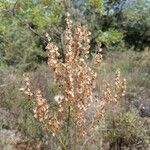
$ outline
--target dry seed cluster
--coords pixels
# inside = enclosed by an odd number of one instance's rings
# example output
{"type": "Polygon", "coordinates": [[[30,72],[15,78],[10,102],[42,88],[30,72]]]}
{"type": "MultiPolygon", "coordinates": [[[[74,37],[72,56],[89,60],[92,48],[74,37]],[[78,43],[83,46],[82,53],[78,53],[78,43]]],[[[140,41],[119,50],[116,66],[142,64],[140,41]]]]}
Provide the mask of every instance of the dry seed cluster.
{"type": "MultiPolygon", "coordinates": [[[[52,42],[48,34],[46,35],[49,42],[46,48],[48,52],[48,64],[52,69],[54,73],[55,77],[57,83],[62,86],[62,95],[56,95],[54,98],[57,104],[57,110],[53,114],[49,112],[49,105],[46,99],[42,97],[41,91],[39,90],[34,94],[31,93],[29,77],[25,77],[25,85],[24,90],[26,95],[31,96],[36,96],[35,106],[33,110],[35,118],[39,118],[39,121],[43,122],[48,129],[51,130],[54,134],[61,129],[61,125],[63,124],[63,120],[65,116],[69,115],[73,119],[75,123],[78,127],[78,129],[82,135],[86,135],[86,119],[85,114],[88,109],[92,104],[94,99],[93,94],[93,90],[96,85],[96,79],[97,75],[94,69],[91,68],[88,63],[88,55],[90,46],[90,42],[89,35],[92,34],[88,31],[86,26],[82,26],[78,21],[75,32],[73,37],[73,23],[70,18],[70,14],[67,13],[66,23],[67,25],[65,33],[65,62],[62,62],[58,59],[59,55],[59,50],[57,46],[52,42]]],[[[105,112],[105,105],[113,101],[118,101],[122,95],[124,96],[126,88],[126,80],[121,81],[120,76],[120,71],[118,70],[116,74],[115,81],[115,92],[112,91],[109,83],[106,83],[106,88],[102,97],[100,100],[104,102],[99,108],[98,115],[102,117],[105,112]]],[[[101,53],[97,53],[94,58],[93,62],[93,66],[97,66],[101,63],[102,59],[101,53]]]]}

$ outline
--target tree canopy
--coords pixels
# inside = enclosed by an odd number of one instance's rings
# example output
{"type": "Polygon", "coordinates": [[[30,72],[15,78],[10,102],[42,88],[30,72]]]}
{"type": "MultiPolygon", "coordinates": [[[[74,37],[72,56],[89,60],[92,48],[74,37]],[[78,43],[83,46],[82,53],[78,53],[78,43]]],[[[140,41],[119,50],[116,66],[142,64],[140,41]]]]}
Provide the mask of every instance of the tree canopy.
{"type": "Polygon", "coordinates": [[[79,21],[83,24],[87,25],[92,34],[91,37],[91,47],[90,51],[93,52],[95,51],[97,45],[101,45],[105,50],[110,50],[117,49],[118,45],[123,47],[120,49],[126,49],[125,46],[130,47],[134,47],[135,51],[137,49],[143,50],[145,47],[149,47],[150,23],[150,0],[138,0],[130,2],[127,0],[71,0],[27,0],[1,0],[0,3],[0,63],[14,66],[25,69],[32,69],[37,68],[38,64],[45,62],[47,58],[45,54],[45,48],[47,41],[45,35],[47,33],[49,33],[51,37],[58,45],[61,51],[62,56],[63,58],[63,35],[64,35],[63,31],[65,26],[65,22],[64,20],[66,11],[70,13],[73,20],[75,21],[79,21]]]}

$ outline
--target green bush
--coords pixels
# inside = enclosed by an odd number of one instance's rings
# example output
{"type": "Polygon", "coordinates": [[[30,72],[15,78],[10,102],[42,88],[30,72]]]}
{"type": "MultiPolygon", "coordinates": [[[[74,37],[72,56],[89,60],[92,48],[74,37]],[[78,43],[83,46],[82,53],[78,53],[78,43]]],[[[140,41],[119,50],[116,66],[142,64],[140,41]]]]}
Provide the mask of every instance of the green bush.
{"type": "Polygon", "coordinates": [[[143,148],[148,148],[148,144],[149,137],[148,132],[149,128],[148,123],[148,119],[144,119],[140,117],[137,110],[135,109],[126,110],[124,106],[119,106],[114,110],[116,111],[111,111],[111,107],[109,112],[106,116],[105,121],[105,128],[102,132],[103,137],[105,142],[108,142],[111,149],[112,148],[116,149],[119,148],[131,148],[135,147],[137,149],[142,147],[143,148]]]}

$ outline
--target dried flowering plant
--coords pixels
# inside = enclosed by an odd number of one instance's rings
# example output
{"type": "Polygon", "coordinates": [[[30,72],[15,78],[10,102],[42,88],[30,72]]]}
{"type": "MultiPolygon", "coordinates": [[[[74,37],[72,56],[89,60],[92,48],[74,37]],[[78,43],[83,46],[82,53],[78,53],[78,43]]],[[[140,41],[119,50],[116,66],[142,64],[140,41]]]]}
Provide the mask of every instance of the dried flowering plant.
{"type": "Polygon", "coordinates": [[[55,109],[49,109],[50,106],[45,98],[44,99],[41,92],[39,89],[35,92],[31,92],[29,76],[25,76],[24,88],[25,94],[29,96],[35,96],[36,101],[34,101],[35,105],[33,109],[34,117],[44,124],[47,129],[48,129],[55,135],[60,132],[65,123],[68,127],[68,134],[70,134],[69,128],[73,123],[76,129],[75,133],[77,137],[79,135],[85,137],[89,130],[88,125],[97,122],[95,121],[102,118],[106,110],[105,105],[113,101],[116,102],[124,95],[126,87],[126,83],[124,79],[123,82],[120,78],[120,73],[121,72],[117,71],[115,81],[115,91],[111,91],[110,86],[107,82],[106,89],[102,97],[98,97],[98,99],[95,99],[93,90],[95,89],[96,85],[96,78],[97,76],[96,71],[96,67],[100,65],[102,58],[100,51],[95,54],[92,61],[88,59],[89,54],[90,42],[89,36],[91,34],[88,30],[86,26],[82,26],[78,21],[75,30],[73,30],[73,23],[70,18],[70,14],[67,13],[66,22],[67,26],[65,32],[65,61],[59,60],[59,48],[52,42],[48,34],[46,34],[48,40],[48,44],[46,48],[48,53],[48,64],[53,71],[56,83],[61,87],[61,94],[55,96],[54,99],[56,103],[55,105],[55,109]],[[96,101],[98,101],[96,108],[95,114],[93,117],[94,121],[89,121],[87,115],[90,108],[96,101]]]}

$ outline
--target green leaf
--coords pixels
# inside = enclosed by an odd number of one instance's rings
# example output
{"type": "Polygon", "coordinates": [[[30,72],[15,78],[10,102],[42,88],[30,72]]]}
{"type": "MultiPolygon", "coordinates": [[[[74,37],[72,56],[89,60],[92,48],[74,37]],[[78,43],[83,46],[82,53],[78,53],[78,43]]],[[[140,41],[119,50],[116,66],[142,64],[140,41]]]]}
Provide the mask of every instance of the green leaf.
{"type": "Polygon", "coordinates": [[[109,29],[108,31],[104,32],[98,36],[97,40],[96,38],[97,43],[103,43],[107,46],[111,46],[109,45],[114,44],[117,42],[121,41],[123,37],[123,34],[117,30],[115,29],[109,29]]]}

